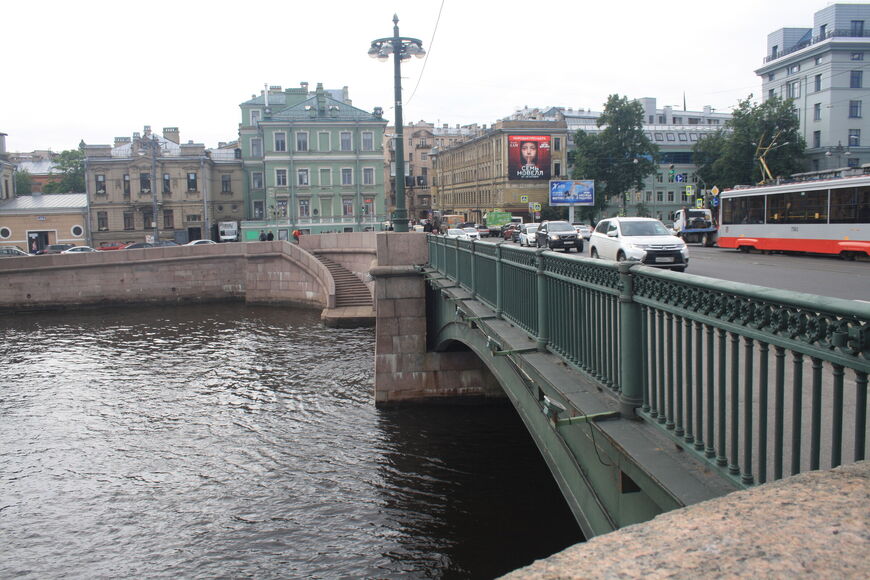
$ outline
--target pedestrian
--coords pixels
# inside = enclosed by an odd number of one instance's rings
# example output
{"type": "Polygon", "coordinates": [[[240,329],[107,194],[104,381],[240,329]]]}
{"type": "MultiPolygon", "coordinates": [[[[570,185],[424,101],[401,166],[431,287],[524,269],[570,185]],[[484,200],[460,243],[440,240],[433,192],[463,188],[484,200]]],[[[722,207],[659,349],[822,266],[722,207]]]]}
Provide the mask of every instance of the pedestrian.
{"type": "Polygon", "coordinates": [[[272,231],[271,230],[267,233],[266,238],[266,240],[269,241],[273,241],[274,239],[274,235],[272,231]]]}
{"type": "Polygon", "coordinates": [[[298,245],[300,238],[301,233],[298,229],[294,229],[293,233],[292,231],[292,236],[298,245]]]}
{"type": "Polygon", "coordinates": [[[34,254],[36,254],[38,250],[38,246],[36,238],[34,238],[32,242],[31,248],[31,252],[34,254]]]}
{"type": "Polygon", "coordinates": [[[259,240],[262,241],[266,241],[267,238],[264,230],[261,229],[260,235],[259,236],[259,240]]]}

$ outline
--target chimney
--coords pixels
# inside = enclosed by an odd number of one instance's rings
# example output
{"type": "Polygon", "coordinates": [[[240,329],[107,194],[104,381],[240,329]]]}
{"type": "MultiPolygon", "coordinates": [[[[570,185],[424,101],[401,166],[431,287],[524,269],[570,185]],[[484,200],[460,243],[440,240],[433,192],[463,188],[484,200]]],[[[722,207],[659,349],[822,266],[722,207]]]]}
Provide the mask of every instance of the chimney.
{"type": "Polygon", "coordinates": [[[116,148],[130,143],[131,141],[130,137],[124,137],[120,136],[114,138],[114,147],[116,148]]]}
{"type": "Polygon", "coordinates": [[[6,138],[7,134],[0,132],[0,154],[5,154],[6,152],[6,138]]]}
{"type": "Polygon", "coordinates": [[[163,137],[168,140],[176,144],[180,144],[180,133],[178,127],[163,127],[163,137]]]}
{"type": "Polygon", "coordinates": [[[304,81],[300,83],[300,87],[307,93],[308,91],[309,83],[304,81]]]}
{"type": "Polygon", "coordinates": [[[145,125],[143,131],[145,139],[150,137],[152,132],[151,130],[151,126],[149,125],[145,125]]]}

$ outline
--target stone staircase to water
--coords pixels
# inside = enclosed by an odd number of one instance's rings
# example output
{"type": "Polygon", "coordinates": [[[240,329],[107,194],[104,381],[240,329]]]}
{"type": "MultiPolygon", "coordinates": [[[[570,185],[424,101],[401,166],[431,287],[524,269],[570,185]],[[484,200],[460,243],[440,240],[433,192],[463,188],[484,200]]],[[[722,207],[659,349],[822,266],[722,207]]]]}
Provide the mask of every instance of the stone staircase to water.
{"type": "Polygon", "coordinates": [[[353,273],[334,261],[322,255],[316,255],[317,259],[327,267],[335,281],[336,299],[335,308],[364,307],[373,307],[373,302],[371,292],[365,284],[353,273]]]}

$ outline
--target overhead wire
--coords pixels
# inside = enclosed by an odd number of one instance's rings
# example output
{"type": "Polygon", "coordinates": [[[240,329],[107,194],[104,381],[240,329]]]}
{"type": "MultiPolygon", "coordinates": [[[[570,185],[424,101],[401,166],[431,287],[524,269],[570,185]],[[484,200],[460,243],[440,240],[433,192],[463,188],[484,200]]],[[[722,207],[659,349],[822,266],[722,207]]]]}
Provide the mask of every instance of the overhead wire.
{"type": "Polygon", "coordinates": [[[429,48],[426,52],[422,68],[418,77],[417,82],[411,95],[405,103],[406,106],[411,102],[415,95],[422,79],[434,41],[438,28],[443,10],[445,0],[442,0],[441,3],[433,32],[429,44],[429,48]]]}

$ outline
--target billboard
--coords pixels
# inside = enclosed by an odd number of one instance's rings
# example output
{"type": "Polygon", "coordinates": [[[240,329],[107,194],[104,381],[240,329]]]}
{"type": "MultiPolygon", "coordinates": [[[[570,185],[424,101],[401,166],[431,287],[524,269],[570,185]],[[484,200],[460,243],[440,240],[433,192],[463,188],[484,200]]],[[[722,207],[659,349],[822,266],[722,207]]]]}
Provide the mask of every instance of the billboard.
{"type": "Polygon", "coordinates": [[[595,199],[594,180],[551,180],[549,191],[549,204],[552,206],[568,206],[572,205],[589,206],[594,205],[595,199]]]}
{"type": "Polygon", "coordinates": [[[550,168],[550,135],[531,136],[527,135],[508,135],[508,166],[509,180],[549,180],[551,175],[550,168]]]}

